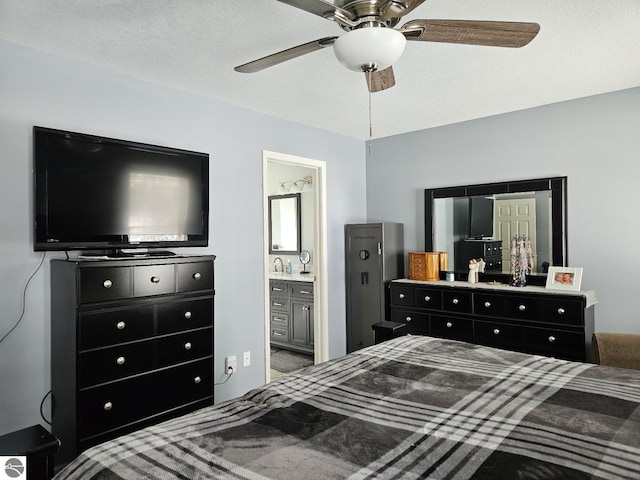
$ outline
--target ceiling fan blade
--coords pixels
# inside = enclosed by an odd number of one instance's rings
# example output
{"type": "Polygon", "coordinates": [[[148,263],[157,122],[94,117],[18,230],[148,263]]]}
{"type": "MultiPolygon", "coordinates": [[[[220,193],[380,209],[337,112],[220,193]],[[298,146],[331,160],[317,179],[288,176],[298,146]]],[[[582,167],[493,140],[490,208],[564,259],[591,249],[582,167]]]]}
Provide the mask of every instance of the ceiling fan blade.
{"type": "Polygon", "coordinates": [[[353,15],[348,11],[342,8],[324,0],[277,0],[288,5],[299,8],[313,14],[332,20],[337,13],[342,16],[350,20],[353,20],[353,15]]]}
{"type": "Polygon", "coordinates": [[[439,20],[412,20],[403,25],[402,32],[408,40],[417,41],[452,43],[517,48],[527,45],[539,32],[540,26],[536,23],[492,21],[439,20]]]}
{"type": "Polygon", "coordinates": [[[298,57],[333,45],[337,37],[326,37],[281,51],[241,65],[234,68],[235,71],[245,73],[253,73],[298,57]]]}
{"type": "Polygon", "coordinates": [[[369,90],[372,93],[378,92],[392,87],[395,85],[395,79],[392,67],[389,67],[383,70],[371,72],[365,72],[365,75],[367,82],[369,90]]]}

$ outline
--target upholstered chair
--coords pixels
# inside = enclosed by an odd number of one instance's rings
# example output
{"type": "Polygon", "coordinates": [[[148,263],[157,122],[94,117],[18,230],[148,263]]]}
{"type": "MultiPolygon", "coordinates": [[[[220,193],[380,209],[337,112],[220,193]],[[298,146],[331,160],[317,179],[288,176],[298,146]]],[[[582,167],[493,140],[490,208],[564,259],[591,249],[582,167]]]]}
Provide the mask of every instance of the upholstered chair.
{"type": "Polygon", "coordinates": [[[593,335],[592,345],[594,361],[603,365],[640,370],[640,334],[612,333],[598,332],[593,335]]]}

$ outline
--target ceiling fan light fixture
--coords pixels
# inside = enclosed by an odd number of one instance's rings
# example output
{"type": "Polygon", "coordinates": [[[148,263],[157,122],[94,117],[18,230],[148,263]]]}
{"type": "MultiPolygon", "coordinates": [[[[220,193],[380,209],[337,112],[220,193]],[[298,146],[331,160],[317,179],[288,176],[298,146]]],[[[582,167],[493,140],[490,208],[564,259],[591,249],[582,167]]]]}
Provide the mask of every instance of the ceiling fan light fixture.
{"type": "Polygon", "coordinates": [[[389,67],[399,59],[403,52],[406,44],[406,39],[402,33],[391,28],[381,27],[366,27],[350,31],[336,39],[333,47],[335,55],[344,66],[351,70],[359,72],[373,70],[382,70],[389,67]]]}

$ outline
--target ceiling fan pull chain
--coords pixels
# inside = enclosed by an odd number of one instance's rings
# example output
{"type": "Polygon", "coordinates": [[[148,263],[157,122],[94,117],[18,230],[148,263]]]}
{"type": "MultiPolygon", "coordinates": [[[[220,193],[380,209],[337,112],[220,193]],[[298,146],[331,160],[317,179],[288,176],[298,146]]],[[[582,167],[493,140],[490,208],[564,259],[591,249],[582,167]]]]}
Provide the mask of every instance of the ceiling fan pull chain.
{"type": "MultiPolygon", "coordinates": [[[[372,111],[371,100],[372,96],[371,91],[369,88],[368,97],[368,103],[369,125],[369,138],[371,141],[372,137],[372,111]]],[[[369,78],[369,84],[371,84],[371,78],[372,72],[370,69],[367,73],[367,74],[369,78]]]]}

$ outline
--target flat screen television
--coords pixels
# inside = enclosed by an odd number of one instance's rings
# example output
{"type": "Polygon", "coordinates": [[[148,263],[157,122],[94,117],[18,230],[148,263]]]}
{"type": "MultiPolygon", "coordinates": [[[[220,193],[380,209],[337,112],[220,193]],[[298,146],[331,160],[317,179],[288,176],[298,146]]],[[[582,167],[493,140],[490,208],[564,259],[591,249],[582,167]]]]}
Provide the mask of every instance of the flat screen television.
{"type": "Polygon", "coordinates": [[[131,250],[145,248],[150,254],[162,252],[155,248],[208,246],[209,172],[209,154],[34,126],[34,251],[96,250],[115,255],[131,250]]]}
{"type": "Polygon", "coordinates": [[[494,202],[493,198],[481,197],[469,197],[469,238],[478,239],[493,237],[494,233],[494,202]]]}

